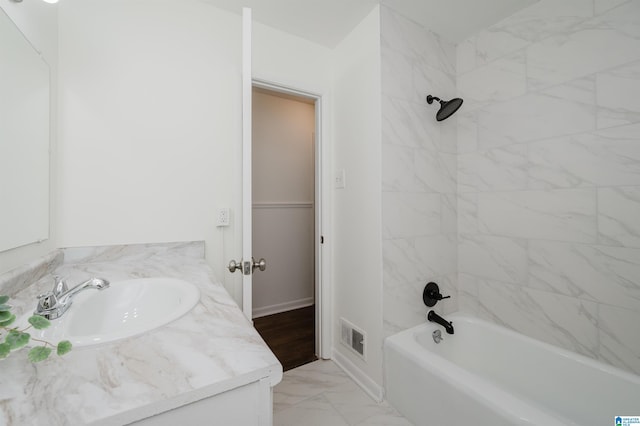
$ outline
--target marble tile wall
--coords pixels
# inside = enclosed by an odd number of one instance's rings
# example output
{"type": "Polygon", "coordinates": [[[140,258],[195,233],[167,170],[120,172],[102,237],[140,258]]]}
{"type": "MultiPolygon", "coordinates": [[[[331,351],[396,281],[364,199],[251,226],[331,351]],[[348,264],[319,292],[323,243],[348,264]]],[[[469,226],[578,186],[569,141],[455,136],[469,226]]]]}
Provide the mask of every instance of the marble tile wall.
{"type": "Polygon", "coordinates": [[[459,308],[512,328],[533,337],[640,374],[640,336],[636,331],[640,320],[640,0],[543,0],[466,40],[457,46],[457,90],[466,103],[458,114],[457,173],[459,308]]]}
{"type": "MultiPolygon", "coordinates": [[[[428,281],[436,281],[444,294],[457,294],[457,196],[456,122],[453,118],[441,123],[435,121],[438,106],[426,104],[426,96],[430,94],[446,99],[454,96],[456,92],[455,60],[456,56],[455,46],[442,40],[436,35],[387,7],[381,6],[382,122],[382,192],[383,260],[383,319],[385,336],[424,322],[427,310],[422,301],[422,289],[428,281]]],[[[441,314],[457,310],[457,298],[453,297],[435,307],[441,314]]]]}

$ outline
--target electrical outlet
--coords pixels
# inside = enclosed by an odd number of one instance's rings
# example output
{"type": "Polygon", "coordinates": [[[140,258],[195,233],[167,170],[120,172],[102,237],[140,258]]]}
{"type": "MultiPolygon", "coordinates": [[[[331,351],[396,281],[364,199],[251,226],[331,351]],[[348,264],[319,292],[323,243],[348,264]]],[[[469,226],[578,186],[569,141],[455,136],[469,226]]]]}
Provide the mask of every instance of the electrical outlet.
{"type": "Polygon", "coordinates": [[[228,208],[219,208],[217,211],[216,226],[219,227],[224,227],[229,226],[230,220],[230,209],[228,208]]]}

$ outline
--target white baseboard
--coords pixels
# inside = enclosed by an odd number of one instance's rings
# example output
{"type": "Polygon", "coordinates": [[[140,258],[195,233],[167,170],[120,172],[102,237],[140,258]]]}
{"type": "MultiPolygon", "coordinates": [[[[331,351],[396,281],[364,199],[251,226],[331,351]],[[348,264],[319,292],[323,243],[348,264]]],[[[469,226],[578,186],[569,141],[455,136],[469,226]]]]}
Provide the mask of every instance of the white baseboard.
{"type": "Polygon", "coordinates": [[[284,303],[262,307],[252,309],[252,316],[254,319],[257,318],[275,314],[301,308],[310,306],[314,304],[314,297],[308,297],[310,298],[301,299],[284,303]]]}
{"type": "Polygon", "coordinates": [[[383,388],[374,381],[359,368],[349,359],[334,348],[332,350],[332,360],[372,398],[377,402],[381,402],[383,399],[383,388]]]}

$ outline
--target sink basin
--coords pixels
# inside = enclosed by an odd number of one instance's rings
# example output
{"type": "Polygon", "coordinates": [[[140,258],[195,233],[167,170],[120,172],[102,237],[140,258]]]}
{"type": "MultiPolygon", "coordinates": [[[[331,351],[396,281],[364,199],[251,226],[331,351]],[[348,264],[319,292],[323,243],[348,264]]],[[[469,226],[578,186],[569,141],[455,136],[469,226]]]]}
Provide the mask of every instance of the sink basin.
{"type": "Polygon", "coordinates": [[[189,282],[172,278],[144,278],[112,282],[110,287],[101,291],[86,290],[76,296],[71,307],[62,317],[51,321],[52,326],[44,330],[29,330],[32,337],[49,341],[54,344],[61,340],[68,340],[76,347],[105,343],[134,336],[157,328],[177,319],[191,310],[198,302],[200,295],[199,289],[189,282]]]}

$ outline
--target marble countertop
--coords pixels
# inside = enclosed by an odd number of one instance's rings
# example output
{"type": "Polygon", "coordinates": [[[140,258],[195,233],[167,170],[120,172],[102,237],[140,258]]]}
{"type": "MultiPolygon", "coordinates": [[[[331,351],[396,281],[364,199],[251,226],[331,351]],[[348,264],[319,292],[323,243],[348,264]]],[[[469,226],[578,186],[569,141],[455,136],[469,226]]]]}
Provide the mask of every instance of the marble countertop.
{"type": "MultiPolygon", "coordinates": [[[[189,281],[198,286],[201,293],[200,301],[189,313],[174,322],[142,335],[98,346],[77,348],[62,358],[54,354],[44,362],[32,364],[26,360],[26,353],[19,352],[0,362],[0,425],[123,425],[268,377],[273,387],[282,379],[282,367],[222,285],[218,283],[204,259],[204,243],[187,243],[119,246],[89,249],[64,249],[64,263],[55,266],[55,273],[66,278],[70,286],[94,276],[106,278],[111,281],[148,277],[172,277],[189,281]]],[[[12,301],[15,313],[20,314],[35,309],[36,295],[52,288],[52,276],[48,273],[35,283],[16,294],[12,301]]]]}

